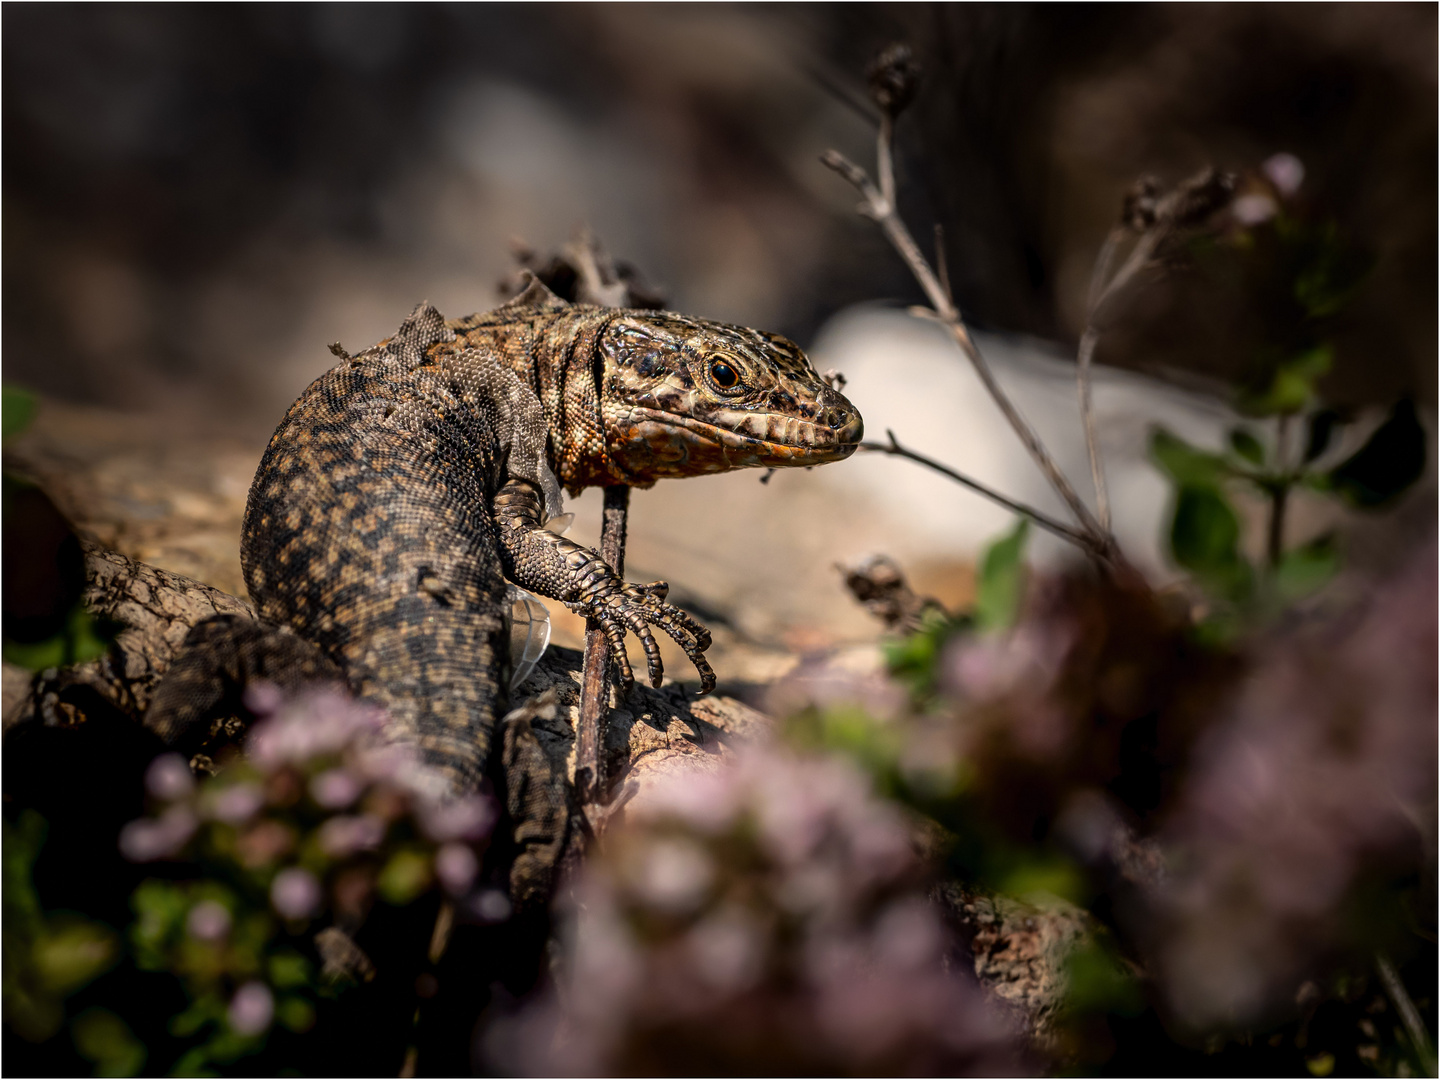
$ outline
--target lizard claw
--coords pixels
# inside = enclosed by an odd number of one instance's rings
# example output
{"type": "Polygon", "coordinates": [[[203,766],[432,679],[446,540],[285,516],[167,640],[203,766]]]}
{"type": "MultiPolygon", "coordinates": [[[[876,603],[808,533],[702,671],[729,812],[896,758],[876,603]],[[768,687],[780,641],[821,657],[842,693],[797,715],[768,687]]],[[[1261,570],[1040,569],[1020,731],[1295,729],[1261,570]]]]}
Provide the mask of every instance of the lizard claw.
{"type": "Polygon", "coordinates": [[[683,611],[665,602],[669,584],[664,582],[654,582],[647,585],[624,584],[620,588],[570,606],[579,613],[598,622],[606,634],[617,675],[627,691],[635,679],[624,648],[626,630],[633,632],[640,641],[646,656],[648,676],[652,686],[659,687],[663,680],[663,662],[651,626],[658,626],[680,645],[700,675],[702,695],[711,692],[716,684],[716,675],[702,654],[711,644],[711,636],[707,629],[683,611]]]}

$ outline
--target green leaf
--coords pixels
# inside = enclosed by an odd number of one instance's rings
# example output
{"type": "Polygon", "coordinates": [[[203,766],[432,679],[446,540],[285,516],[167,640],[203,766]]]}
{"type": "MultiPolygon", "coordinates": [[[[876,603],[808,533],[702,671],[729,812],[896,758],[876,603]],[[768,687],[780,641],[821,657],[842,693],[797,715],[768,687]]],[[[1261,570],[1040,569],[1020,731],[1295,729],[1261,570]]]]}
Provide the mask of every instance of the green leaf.
{"type": "Polygon", "coordinates": [[[1284,554],[1275,571],[1274,581],[1276,590],[1285,601],[1297,600],[1313,593],[1329,582],[1340,569],[1340,551],[1334,534],[1327,534],[1284,554]]]}
{"type": "Polygon", "coordinates": [[[77,919],[60,923],[36,944],[32,956],[42,986],[53,993],[65,995],[86,984],[114,964],[118,957],[117,940],[106,926],[77,919]]]}
{"type": "Polygon", "coordinates": [[[4,926],[7,934],[23,934],[32,938],[43,931],[43,916],[40,902],[33,885],[32,868],[46,837],[49,825],[37,811],[23,810],[13,824],[8,816],[0,820],[3,830],[3,842],[0,846],[0,857],[3,861],[3,896],[4,926]]]}
{"type": "Polygon", "coordinates": [[[1138,1016],[1144,1009],[1144,997],[1136,978],[1114,951],[1097,940],[1091,940],[1077,946],[1066,958],[1064,965],[1066,994],[1065,1005],[1067,1012],[1081,1015],[1111,1013],[1124,1016],[1138,1016]]]}
{"type": "Polygon", "coordinates": [[[297,953],[285,951],[271,956],[268,963],[270,981],[278,988],[290,988],[306,985],[312,981],[309,962],[297,953]]]}
{"type": "Polygon", "coordinates": [[[932,694],[936,686],[936,664],[944,644],[954,633],[969,628],[974,621],[968,613],[953,617],[943,612],[931,609],[924,614],[919,629],[901,638],[886,643],[883,647],[889,674],[908,687],[913,696],[920,698],[932,694]]]}
{"type": "Polygon", "coordinates": [[[171,1034],[181,1038],[189,1038],[208,1025],[220,1023],[224,1019],[226,1012],[226,1003],[216,992],[211,991],[197,998],[183,1011],[173,1016],[168,1023],[168,1029],[171,1034]]]}
{"type": "Polygon", "coordinates": [[[38,398],[31,392],[18,387],[8,385],[0,388],[0,438],[7,440],[29,426],[38,410],[38,398]]]}
{"type": "Polygon", "coordinates": [[[1221,455],[1196,448],[1162,427],[1157,427],[1152,430],[1151,455],[1156,464],[1179,485],[1216,485],[1231,473],[1230,467],[1221,455]]]}
{"type": "Polygon", "coordinates": [[[392,856],[381,871],[377,880],[377,890],[386,901],[397,906],[407,904],[426,890],[431,883],[431,860],[427,854],[413,849],[402,849],[392,856]]]}
{"type": "Polygon", "coordinates": [[[1245,412],[1255,415],[1295,414],[1303,410],[1314,400],[1316,382],[1331,370],[1334,349],[1328,344],[1321,344],[1282,361],[1275,366],[1268,382],[1259,391],[1242,395],[1239,405],[1245,412]]]}
{"type": "Polygon", "coordinates": [[[174,883],[156,879],[148,879],[140,884],[132,894],[130,903],[138,918],[129,927],[130,942],[137,965],[144,970],[164,970],[169,962],[168,951],[170,944],[181,936],[190,905],[182,887],[174,883]]]}
{"type": "Polygon", "coordinates": [[[1304,261],[1297,273],[1292,288],[1293,296],[1310,318],[1320,318],[1331,315],[1342,309],[1370,269],[1372,260],[1362,252],[1349,248],[1334,221],[1316,227],[1303,230],[1295,237],[1304,253],[1304,261]]]}
{"type": "Polygon", "coordinates": [[[1179,489],[1171,531],[1171,547],[1177,564],[1201,575],[1212,575],[1225,572],[1238,561],[1239,522],[1235,512],[1215,488],[1187,484],[1179,489]]]}
{"type": "Polygon", "coordinates": [[[1329,473],[1330,486],[1354,505],[1363,508],[1378,507],[1395,498],[1424,474],[1427,456],[1425,431],[1420,423],[1414,402],[1403,398],[1394,408],[1389,417],[1356,453],[1329,473]]]}
{"type": "Polygon", "coordinates": [[[71,1024],[71,1034],[77,1049],[82,1056],[96,1064],[96,1076],[127,1077],[137,1075],[146,1061],[147,1049],[134,1035],[122,1019],[109,1011],[98,1007],[85,1010],[71,1024]]]}
{"type": "Polygon", "coordinates": [[[48,668],[80,663],[105,655],[119,630],[118,624],[98,619],[80,603],[72,610],[65,627],[60,633],[44,641],[31,643],[6,641],[3,646],[3,659],[31,671],[42,671],[48,668]]]}
{"type": "Polygon", "coordinates": [[[1264,465],[1264,450],[1262,445],[1254,435],[1245,429],[1237,427],[1230,432],[1230,443],[1232,448],[1242,459],[1256,466],[1264,465]]]}
{"type": "Polygon", "coordinates": [[[1029,529],[1029,520],[1022,517],[1011,532],[990,546],[983,558],[978,582],[975,609],[976,624],[982,630],[991,631],[1002,630],[1013,625],[1018,615],[1023,593],[1024,566],[1023,557],[1029,529]]]}
{"type": "Polygon", "coordinates": [[[998,892],[1040,906],[1048,898],[1058,898],[1074,903],[1083,903],[1085,896],[1085,885],[1083,876],[1072,862],[1036,853],[1007,871],[998,881],[998,892]]]}
{"type": "Polygon", "coordinates": [[[292,1031],[302,1033],[311,1029],[314,1025],[316,1017],[315,1010],[311,1003],[303,998],[292,996],[280,997],[276,1007],[276,1017],[283,1026],[292,1031]]]}

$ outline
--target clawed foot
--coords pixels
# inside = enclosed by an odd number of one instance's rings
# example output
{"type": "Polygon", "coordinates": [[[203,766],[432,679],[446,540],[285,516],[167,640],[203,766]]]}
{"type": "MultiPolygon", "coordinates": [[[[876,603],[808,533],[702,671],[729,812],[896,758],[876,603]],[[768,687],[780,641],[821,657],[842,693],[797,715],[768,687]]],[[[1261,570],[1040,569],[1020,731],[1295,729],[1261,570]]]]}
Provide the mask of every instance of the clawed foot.
{"type": "Polygon", "coordinates": [[[605,590],[585,600],[567,604],[571,609],[600,625],[609,641],[611,656],[622,684],[627,691],[633,685],[634,676],[625,651],[625,634],[627,629],[635,633],[644,647],[651,686],[660,687],[663,676],[663,662],[650,626],[659,626],[680,645],[696,668],[701,678],[700,694],[707,694],[715,688],[717,677],[702,653],[711,646],[711,635],[707,629],[682,610],[666,602],[669,587],[666,582],[658,581],[643,585],[616,582],[620,587],[605,590]]]}

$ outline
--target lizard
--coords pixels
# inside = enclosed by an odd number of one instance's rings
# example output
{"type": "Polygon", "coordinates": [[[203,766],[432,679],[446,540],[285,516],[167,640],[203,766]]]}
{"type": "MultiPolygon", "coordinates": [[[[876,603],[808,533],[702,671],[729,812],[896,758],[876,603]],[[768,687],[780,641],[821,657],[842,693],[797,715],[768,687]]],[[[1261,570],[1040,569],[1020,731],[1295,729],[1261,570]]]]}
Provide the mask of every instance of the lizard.
{"type": "Polygon", "coordinates": [[[711,635],[688,614],[667,602],[667,583],[627,584],[594,552],[544,527],[561,512],[561,492],[617,484],[635,486],[747,467],[809,466],[845,459],[857,449],[864,430],[858,410],[817,374],[798,345],[779,335],[669,312],[568,303],[530,274],[523,292],[495,310],[449,321],[427,302],[417,306],[393,336],[356,355],[332,345],[339,361],[302,392],[270,438],[250,489],[242,531],[242,569],[261,621],[218,615],[191,631],[197,647],[180,657],[158,689],[144,722],[168,741],[178,741],[217,709],[216,666],[234,687],[261,676],[287,685],[305,677],[341,679],[357,697],[386,709],[386,737],[409,744],[457,793],[474,790],[491,767],[498,733],[503,744],[500,778],[519,853],[510,881],[541,879],[559,857],[568,811],[527,724],[507,724],[507,582],[560,602],[603,627],[622,688],[634,682],[623,644],[628,631],[642,641],[651,683],[659,687],[664,673],[652,626],[674,637],[699,672],[701,694],[713,689],[717,678],[704,656],[711,635]]]}

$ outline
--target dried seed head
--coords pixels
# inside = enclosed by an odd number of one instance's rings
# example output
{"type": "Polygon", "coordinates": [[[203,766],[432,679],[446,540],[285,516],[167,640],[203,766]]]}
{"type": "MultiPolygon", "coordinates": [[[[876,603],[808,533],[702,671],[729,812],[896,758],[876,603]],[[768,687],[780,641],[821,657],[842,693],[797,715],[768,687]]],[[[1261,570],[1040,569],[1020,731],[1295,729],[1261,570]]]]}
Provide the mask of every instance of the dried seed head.
{"type": "Polygon", "coordinates": [[[1154,177],[1146,176],[1137,180],[1127,193],[1122,204],[1121,223],[1135,232],[1143,232],[1155,224],[1159,193],[1159,182],[1154,177]]]}
{"type": "Polygon", "coordinates": [[[1228,205],[1233,198],[1237,180],[1236,175],[1210,167],[1180,185],[1165,199],[1162,214],[1175,227],[1198,226],[1212,214],[1228,205]]]}
{"type": "Polygon", "coordinates": [[[869,67],[867,72],[872,98],[881,109],[892,118],[898,116],[912,101],[917,90],[920,70],[909,47],[901,43],[892,43],[883,49],[869,67]]]}

